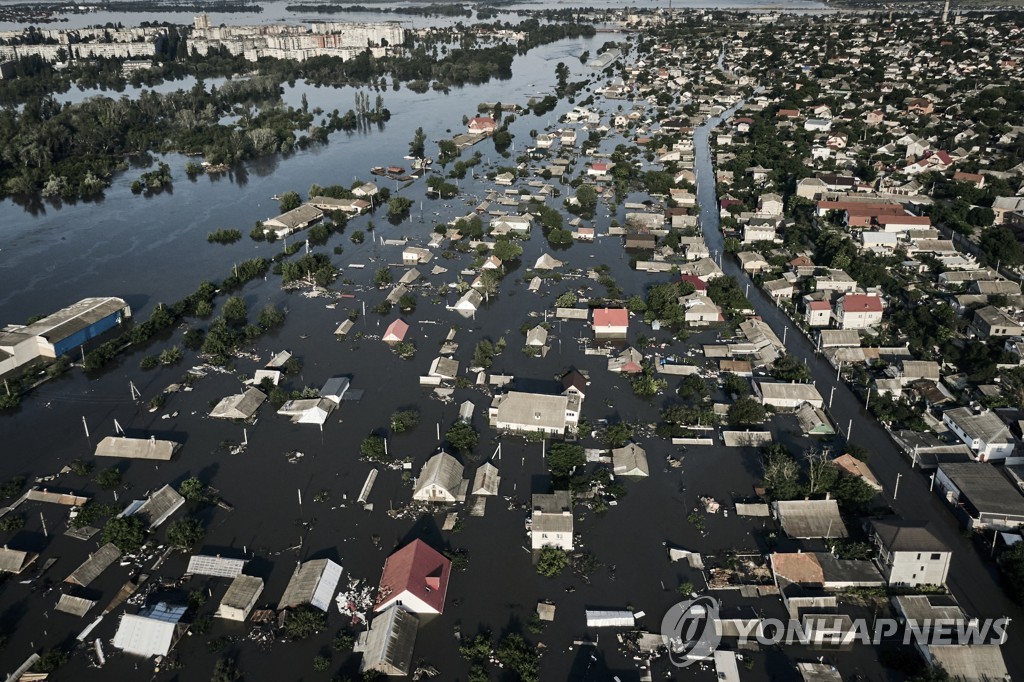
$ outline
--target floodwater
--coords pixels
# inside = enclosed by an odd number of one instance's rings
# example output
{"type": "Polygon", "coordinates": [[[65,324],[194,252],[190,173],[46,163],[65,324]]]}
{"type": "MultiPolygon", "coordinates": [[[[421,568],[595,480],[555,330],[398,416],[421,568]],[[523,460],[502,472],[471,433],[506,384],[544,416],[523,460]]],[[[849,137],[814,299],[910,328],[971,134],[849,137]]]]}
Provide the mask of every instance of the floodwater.
{"type": "MultiPolygon", "coordinates": [[[[291,4],[318,4],[287,0],[273,0],[257,3],[263,8],[263,12],[217,12],[212,7],[208,13],[213,24],[241,25],[303,21],[327,21],[350,22],[395,21],[412,28],[453,25],[459,21],[468,22],[466,17],[423,17],[399,13],[379,12],[351,12],[329,13],[292,12],[285,8],[291,4]]],[[[109,9],[93,12],[61,15],[66,21],[41,25],[45,27],[75,28],[112,23],[137,24],[144,21],[157,22],[169,21],[178,24],[192,24],[194,12],[118,12],[109,9]]],[[[745,11],[775,11],[813,13],[832,11],[826,3],[814,0],[675,0],[671,5],[675,9],[715,9],[745,11]]],[[[575,7],[614,10],[624,6],[619,0],[559,0],[556,6],[561,10],[575,7]]],[[[517,22],[516,11],[547,9],[551,4],[524,2],[503,7],[496,20],[517,22]]],[[[640,9],[666,8],[668,4],[657,0],[638,0],[627,5],[640,9]]],[[[19,30],[23,25],[13,22],[0,22],[0,30],[19,30]]],[[[408,7],[408,2],[375,3],[370,7],[408,7]]]]}
{"type": "MultiPolygon", "coordinates": [[[[383,216],[357,218],[323,250],[341,244],[345,254],[331,258],[344,272],[334,288],[355,294],[329,310],[326,301],[283,292],[274,275],[241,291],[252,314],[269,301],[289,309],[286,327],[252,344],[264,363],[275,350],[289,349],[304,361],[301,376],[289,379],[287,388],[318,387],[330,376],[347,375],[364,398],[343,404],[323,427],[290,424],[264,406],[254,427],[218,422],[204,417],[215,400],[236,391],[262,362],[239,359],[232,374],[211,374],[188,393],[172,394],[161,413],[149,413],[143,406],[196,361],[190,352],[181,366],[142,372],[138,360],[182,340],[179,329],[128,355],[90,382],[76,370],[32,393],[17,413],[1,418],[2,479],[51,475],[76,458],[89,459],[96,442],[120,425],[129,435],[168,437],[185,443],[181,453],[168,463],[124,462],[120,503],[193,475],[216,487],[235,511],[206,507],[194,511],[207,527],[200,551],[252,559],[246,571],[267,580],[259,605],[276,606],[296,562],[328,556],[342,565],[344,574],[375,585],[387,553],[413,538],[469,552],[470,570],[453,574],[444,615],[421,625],[414,658],[437,666],[443,680],[465,679],[469,666],[458,657],[456,627],[464,634],[522,632],[539,598],[556,601],[556,620],[540,635],[525,636],[544,645],[541,680],[639,680],[635,660],[620,652],[613,632],[585,631],[584,608],[633,608],[647,612],[640,625],[656,631],[682,580],[704,585],[700,573],[668,561],[664,544],[700,550],[708,558],[735,549],[764,554],[772,530],[759,521],[711,515],[704,537],[685,518],[705,494],[722,501],[749,494],[760,473],[756,451],[714,446],[679,452],[660,439],[640,436],[650,460],[651,478],[627,484],[628,495],[602,515],[578,506],[576,531],[601,565],[588,584],[567,573],[556,579],[541,578],[532,568],[524,525],[529,494],[549,488],[540,444],[507,439],[502,445],[500,498],[489,500],[485,518],[466,518],[462,533],[440,532],[444,514],[391,518],[386,510],[407,504],[412,486],[398,471],[382,470],[369,498],[375,509],[367,512],[353,503],[371,466],[358,460],[359,442],[372,431],[384,432],[391,411],[416,406],[423,420],[414,432],[389,437],[389,452],[412,460],[415,473],[439,444],[435,434],[455,421],[460,402],[472,400],[481,443],[465,462],[467,478],[497,447],[486,425],[487,395],[476,389],[458,389],[451,404],[440,403],[417,385],[451,325],[459,325],[457,358],[465,369],[479,338],[509,341],[491,370],[520,376],[526,390],[555,390],[554,377],[573,365],[589,372],[592,380],[583,408],[585,419],[654,423],[669,394],[646,402],[633,396],[625,379],[606,372],[604,357],[584,355],[578,340],[590,335],[582,322],[554,322],[548,357],[529,360],[518,328],[570,288],[601,297],[605,292],[593,281],[569,278],[545,284],[539,295],[527,291],[523,275],[537,257],[550,249],[538,231],[524,246],[523,263],[505,277],[498,297],[467,321],[444,309],[456,296],[439,292],[471,258],[431,261],[449,269],[418,289],[419,306],[407,319],[417,355],[401,362],[374,337],[397,315],[362,317],[354,330],[367,338],[337,341],[331,333],[350,308],[371,307],[386,294],[364,286],[379,264],[400,261],[400,247],[350,243],[347,235],[374,220],[379,234],[424,243],[434,221],[469,211],[485,186],[466,178],[464,202],[423,200],[406,223],[391,227],[383,216]],[[230,455],[223,444],[249,442],[243,454],[230,455]],[[682,468],[666,467],[669,455],[683,458],[682,468]],[[142,393],[141,403],[131,401],[131,384],[142,393]],[[598,647],[573,644],[599,636],[598,647]],[[293,463],[287,453],[305,453],[293,463]],[[312,501],[325,490],[328,501],[312,501]]],[[[437,140],[483,101],[517,101],[553,86],[555,63],[565,60],[577,80],[587,73],[574,56],[613,38],[605,34],[591,40],[563,41],[516,59],[513,80],[418,97],[405,90],[383,94],[394,116],[383,131],[333,135],[330,145],[255,164],[222,179],[184,180],[182,157],[167,157],[177,180],[173,193],[141,198],[127,190],[139,169],[120,175],[101,203],[25,208],[6,202],[0,210],[0,319],[18,321],[88,295],[123,295],[144,318],[158,301],[176,301],[204,279],[221,279],[236,261],[277,252],[281,244],[208,245],[205,233],[221,227],[247,228],[276,212],[275,193],[364,177],[371,165],[400,164],[417,125],[437,140]]],[[[0,631],[9,635],[0,658],[9,673],[33,651],[69,643],[98,614],[130,575],[181,576],[188,557],[177,553],[156,570],[152,560],[113,568],[79,594],[99,601],[84,619],[53,611],[65,578],[97,544],[64,537],[64,510],[28,504],[26,527],[4,538],[8,545],[59,558],[47,574],[26,585],[10,578],[0,591],[0,631]]],[[[244,627],[217,622],[208,633],[188,635],[175,650],[184,668],[152,675],[152,663],[117,654],[110,645],[121,609],[104,618],[87,640],[100,639],[109,658],[103,670],[89,667],[89,653],[81,646],[56,679],[205,680],[220,653],[210,651],[209,641],[225,636],[247,680],[327,679],[338,670],[350,675],[357,658],[334,653],[330,673],[314,673],[311,663],[345,622],[332,605],[328,631],[303,643],[273,642],[268,648],[246,639],[244,627]]],[[[616,237],[556,252],[571,272],[605,262],[628,296],[665,277],[632,271],[616,237]]],[[[753,654],[755,667],[743,676],[758,680],[792,678],[785,656],[811,661],[817,654],[774,649],[753,654]]],[[[715,228],[706,128],[697,133],[699,193],[711,245],[715,228]]],[[[886,679],[872,651],[828,654],[846,675],[886,679]]],[[[565,102],[545,117],[523,116],[512,125],[518,147],[570,107],[565,102]]],[[[48,484],[113,502],[113,494],[69,473],[48,484]]],[[[212,614],[227,587],[226,581],[196,578],[184,590],[209,589],[211,597],[198,614],[212,614]]],[[[351,107],[352,94],[307,88],[311,106],[351,107]]],[[[705,331],[666,350],[683,355],[716,335],[705,331]]],[[[804,447],[781,421],[773,425],[778,439],[804,447]]],[[[634,320],[630,336],[660,337],[648,326],[634,320]]],[[[477,146],[491,165],[499,161],[489,141],[477,146]]],[[[601,208],[596,225],[604,233],[612,217],[601,208]]],[[[420,200],[423,180],[402,192],[420,200]]],[[[773,599],[762,606],[771,616],[780,606],[773,599]]],[[[696,667],[685,670],[686,677],[708,676],[696,667]]]]}

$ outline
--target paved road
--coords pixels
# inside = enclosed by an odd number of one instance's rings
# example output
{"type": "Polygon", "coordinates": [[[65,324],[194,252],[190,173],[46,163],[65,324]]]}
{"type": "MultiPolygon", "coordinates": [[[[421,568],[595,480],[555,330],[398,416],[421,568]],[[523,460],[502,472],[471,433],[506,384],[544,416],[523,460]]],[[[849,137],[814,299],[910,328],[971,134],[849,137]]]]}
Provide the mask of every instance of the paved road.
{"type": "MultiPolygon", "coordinates": [[[[899,451],[879,422],[866,412],[856,396],[845,384],[836,382],[836,370],[822,357],[818,357],[812,344],[760,288],[756,287],[734,259],[722,257],[722,267],[726,273],[735,277],[744,290],[749,282],[749,298],[754,309],[782,339],[786,327],[787,350],[797,358],[807,362],[818,389],[827,400],[832,387],[836,387],[831,410],[837,429],[844,433],[852,419],[851,442],[868,449],[872,454],[870,466],[884,486],[884,495],[896,512],[905,519],[932,521],[931,528],[954,552],[947,585],[969,615],[984,618],[1008,617],[1012,619],[1009,631],[1009,644],[1002,649],[1010,675],[1024,675],[1024,646],[1015,645],[1018,637],[1024,640],[1024,611],[1011,601],[1000,587],[998,569],[990,562],[986,561],[963,535],[953,515],[937,495],[929,491],[929,478],[913,468],[899,451]]],[[[722,254],[724,238],[719,228],[719,218],[713,168],[710,156],[708,137],[712,129],[735,111],[735,107],[695,130],[697,197],[701,207],[701,224],[708,247],[712,254],[722,254]]]]}

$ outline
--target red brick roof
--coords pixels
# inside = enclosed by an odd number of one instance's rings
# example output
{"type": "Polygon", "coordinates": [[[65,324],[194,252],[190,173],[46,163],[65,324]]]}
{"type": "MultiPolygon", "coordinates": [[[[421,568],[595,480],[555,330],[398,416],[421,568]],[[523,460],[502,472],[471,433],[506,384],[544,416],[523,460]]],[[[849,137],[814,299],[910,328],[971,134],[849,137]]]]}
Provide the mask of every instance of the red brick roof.
{"type": "Polygon", "coordinates": [[[829,302],[825,301],[810,301],[807,307],[811,310],[830,310],[831,308],[829,302]]]}
{"type": "Polygon", "coordinates": [[[695,275],[687,274],[683,274],[679,276],[681,282],[688,282],[694,286],[695,291],[705,291],[708,284],[695,275]]]}
{"type": "Polygon", "coordinates": [[[385,341],[402,341],[404,338],[409,328],[409,325],[399,318],[397,319],[388,326],[382,338],[385,341]]]}
{"type": "Polygon", "coordinates": [[[374,609],[378,610],[392,598],[405,592],[410,593],[424,602],[438,613],[443,612],[451,565],[448,559],[421,540],[417,539],[394,553],[385,562],[374,609]]]}
{"type": "Polygon", "coordinates": [[[628,327],[628,311],[624,308],[600,308],[593,311],[593,325],[595,328],[604,327],[628,327]]]}
{"type": "Polygon", "coordinates": [[[883,312],[883,307],[881,297],[859,294],[846,294],[841,300],[841,304],[843,308],[844,312],[883,312]]]}

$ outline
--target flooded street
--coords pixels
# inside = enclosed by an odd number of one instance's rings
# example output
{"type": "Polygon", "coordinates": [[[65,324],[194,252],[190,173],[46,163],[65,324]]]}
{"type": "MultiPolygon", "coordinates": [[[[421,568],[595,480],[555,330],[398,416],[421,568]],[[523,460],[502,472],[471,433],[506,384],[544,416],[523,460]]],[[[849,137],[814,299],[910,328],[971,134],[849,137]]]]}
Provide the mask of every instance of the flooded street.
{"type": "MultiPolygon", "coordinates": [[[[350,242],[351,232],[376,224],[375,234],[425,245],[434,224],[469,212],[491,184],[468,176],[460,185],[464,196],[446,201],[425,199],[422,178],[401,192],[417,202],[409,219],[393,227],[383,214],[355,219],[319,251],[345,250],[330,259],[343,273],[333,289],[354,294],[328,309],[325,300],[284,292],[276,275],[243,287],[250,318],[269,301],[289,310],[285,327],[251,344],[259,360],[240,359],[229,373],[209,373],[191,392],[173,393],[160,413],[147,412],[145,404],[198,361],[190,351],[180,366],[142,372],[139,360],[182,341],[179,328],[122,357],[90,382],[77,369],[31,393],[16,413],[0,417],[1,480],[49,476],[77,459],[90,459],[97,440],[115,432],[115,419],[128,435],[166,437],[185,444],[170,462],[99,461],[98,470],[117,463],[125,482],[117,491],[118,504],[194,475],[216,488],[233,509],[193,508],[207,532],[197,552],[251,559],[245,571],[267,582],[257,608],[276,606],[297,561],[328,557],[343,566],[342,587],[353,577],[375,587],[385,558],[395,548],[417,537],[438,548],[466,549],[470,569],[452,574],[444,615],[421,623],[414,656],[440,669],[442,681],[466,679],[470,665],[459,657],[457,634],[520,632],[542,645],[541,680],[639,680],[636,660],[621,651],[613,631],[586,631],[584,609],[632,609],[647,613],[638,624],[655,632],[684,580],[704,587],[701,572],[669,561],[666,546],[697,549],[708,559],[734,552],[764,554],[775,537],[771,522],[710,514],[703,534],[686,518],[706,495],[723,502],[750,495],[762,472],[756,450],[717,445],[679,450],[660,437],[639,436],[650,462],[651,478],[626,484],[627,496],[603,513],[577,506],[575,530],[600,565],[588,583],[567,572],[557,579],[543,578],[532,567],[525,525],[530,495],[550,488],[541,443],[505,438],[501,447],[499,496],[488,501],[484,518],[465,517],[462,532],[440,531],[445,513],[388,515],[410,501],[412,483],[401,471],[381,468],[365,511],[355,500],[372,465],[359,460],[359,443],[372,432],[385,434],[391,412],[416,407],[422,418],[415,431],[388,437],[390,453],[411,460],[415,476],[467,399],[475,404],[473,422],[482,439],[472,456],[462,456],[467,478],[496,450],[495,432],[487,427],[488,390],[460,387],[446,404],[418,385],[453,324],[464,371],[480,338],[509,342],[489,371],[516,375],[537,390],[556,390],[555,378],[573,366],[591,374],[582,414],[592,424],[602,419],[654,425],[663,406],[673,401],[678,379],[670,376],[669,390],[649,401],[635,397],[625,377],[607,372],[605,356],[584,354],[581,341],[593,333],[583,321],[553,321],[546,358],[526,358],[521,324],[536,325],[558,296],[571,289],[598,298],[606,291],[582,273],[604,263],[628,297],[670,276],[634,272],[618,238],[606,235],[614,216],[599,205],[596,242],[554,251],[536,228],[517,267],[503,279],[498,296],[467,321],[445,307],[458,297],[445,288],[473,256],[441,257],[418,269],[447,268],[419,285],[417,310],[405,316],[417,355],[403,362],[376,338],[398,314],[361,316],[347,341],[332,335],[350,309],[370,308],[387,295],[368,286],[377,266],[401,262],[402,247],[350,242]],[[209,408],[283,348],[301,358],[304,367],[287,388],[320,387],[329,377],[347,375],[363,397],[343,403],[322,428],[292,424],[264,405],[254,426],[208,419],[209,408]],[[537,294],[527,290],[527,269],[546,251],[565,261],[563,280],[547,279],[537,294]],[[540,598],[556,602],[556,619],[540,635],[528,634],[525,626],[540,598]],[[142,393],[139,403],[131,399],[131,383],[142,393]],[[228,450],[248,438],[240,455],[228,450]]],[[[0,321],[20,321],[86,296],[121,295],[143,320],[158,302],[172,302],[193,291],[202,279],[221,280],[237,261],[276,254],[282,246],[243,240],[231,246],[207,245],[206,234],[221,227],[243,230],[278,212],[272,194],[367,178],[371,165],[402,164],[415,128],[423,126],[432,142],[461,130],[480,102],[516,102],[553,89],[555,64],[564,60],[576,80],[593,75],[577,58],[622,35],[602,33],[590,40],[561,41],[516,58],[512,80],[421,96],[404,89],[382,93],[392,116],[384,130],[333,134],[328,145],[247,166],[221,178],[184,179],[185,157],[167,156],[176,180],[173,192],[142,198],[127,188],[143,169],[120,174],[101,202],[25,208],[6,202],[0,205],[0,321]]],[[[0,589],[0,633],[6,634],[1,670],[9,673],[33,651],[69,643],[101,611],[131,574],[180,577],[189,557],[177,552],[156,570],[151,559],[134,566],[114,566],[78,594],[99,601],[84,619],[53,611],[65,578],[97,545],[65,536],[65,509],[27,502],[27,527],[7,537],[8,544],[59,558],[46,574],[28,585],[9,577],[0,589]]],[[[205,680],[222,654],[235,655],[246,680],[325,680],[338,673],[354,677],[357,658],[334,652],[329,673],[313,671],[313,656],[330,652],[331,637],[346,621],[332,604],[328,631],[299,644],[247,640],[249,628],[217,619],[208,633],[186,636],[174,652],[184,668],[153,673],[152,663],[119,654],[109,646],[123,608],[104,618],[88,638],[104,642],[108,664],[97,670],[81,647],[55,680],[205,680]],[[229,637],[226,651],[211,651],[210,641],[229,637]]],[[[707,140],[709,125],[696,131],[698,192],[708,247],[722,251],[707,140]]],[[[745,680],[786,679],[795,651],[754,653],[756,664],[745,680]]],[[[913,517],[911,503],[948,522],[917,476],[905,476],[898,509],[913,517]]],[[[564,101],[550,114],[521,116],[511,127],[518,150],[572,106],[564,101]]],[[[355,92],[296,87],[284,95],[289,104],[306,92],[312,107],[349,109],[355,92]]],[[[862,652],[829,654],[847,675],[886,679],[878,660],[862,652]]],[[[114,496],[82,477],[67,473],[46,484],[113,502],[114,496]]],[[[181,589],[211,591],[200,615],[212,614],[228,581],[196,577],[181,589]]],[[[888,488],[903,460],[889,446],[871,462],[888,488]]],[[[966,551],[951,575],[954,581],[986,579],[974,554],[966,551]]],[[[717,336],[706,330],[663,349],[682,356],[717,336]]],[[[479,150],[485,159],[477,174],[504,163],[488,139],[462,156],[479,150]]],[[[669,342],[669,336],[633,317],[629,334],[669,342]]],[[[776,327],[782,315],[752,287],[756,310],[776,327]]],[[[858,413],[851,394],[837,390],[837,419],[858,413]]],[[[873,421],[853,440],[885,449],[873,421]]],[[[797,442],[785,419],[771,424],[778,441],[797,442]]],[[[680,678],[710,679],[711,673],[697,666],[674,673],[680,678]]],[[[806,355],[805,339],[789,334],[792,351],[806,355]]],[[[815,377],[824,386],[825,369],[815,364],[815,377]]],[[[607,115],[616,103],[598,100],[607,115]]],[[[727,259],[724,268],[744,280],[727,259]]],[[[777,598],[764,609],[779,611],[777,598]]]]}

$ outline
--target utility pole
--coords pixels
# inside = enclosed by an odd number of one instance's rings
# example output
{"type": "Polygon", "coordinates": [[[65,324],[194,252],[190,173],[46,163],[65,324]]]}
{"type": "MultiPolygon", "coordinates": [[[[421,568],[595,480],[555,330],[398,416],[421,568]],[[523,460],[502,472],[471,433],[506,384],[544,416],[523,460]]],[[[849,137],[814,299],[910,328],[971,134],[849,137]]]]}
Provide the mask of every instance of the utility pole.
{"type": "Polygon", "coordinates": [[[846,440],[849,442],[851,437],[852,429],[852,417],[849,421],[848,425],[847,434],[846,440]]]}
{"type": "Polygon", "coordinates": [[[868,409],[870,402],[871,390],[870,386],[867,390],[866,400],[865,407],[866,411],[868,409]]]}
{"type": "Polygon", "coordinates": [[[896,484],[894,489],[893,500],[895,501],[897,498],[898,491],[900,480],[903,474],[899,473],[897,475],[897,479],[896,484]]]}
{"type": "Polygon", "coordinates": [[[834,385],[831,389],[828,407],[831,409],[836,388],[834,385]]]}
{"type": "Polygon", "coordinates": [[[90,437],[90,435],[86,419],[83,415],[82,417],[82,421],[84,430],[85,430],[85,434],[88,440],[90,437]]]}

